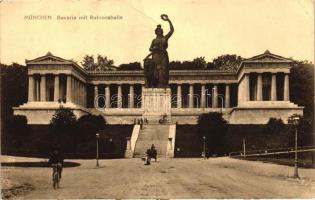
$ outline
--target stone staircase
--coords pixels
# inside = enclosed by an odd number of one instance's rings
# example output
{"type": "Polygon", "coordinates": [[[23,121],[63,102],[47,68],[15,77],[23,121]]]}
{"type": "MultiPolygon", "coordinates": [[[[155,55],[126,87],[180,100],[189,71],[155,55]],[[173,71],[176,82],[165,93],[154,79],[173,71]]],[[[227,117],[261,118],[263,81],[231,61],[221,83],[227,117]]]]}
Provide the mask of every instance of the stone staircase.
{"type": "Polygon", "coordinates": [[[159,157],[166,157],[168,140],[169,133],[169,129],[170,125],[164,124],[151,124],[149,125],[143,125],[142,129],[141,129],[135,146],[134,157],[144,157],[145,155],[146,150],[151,147],[152,144],[154,144],[157,150],[158,156],[159,157]]]}

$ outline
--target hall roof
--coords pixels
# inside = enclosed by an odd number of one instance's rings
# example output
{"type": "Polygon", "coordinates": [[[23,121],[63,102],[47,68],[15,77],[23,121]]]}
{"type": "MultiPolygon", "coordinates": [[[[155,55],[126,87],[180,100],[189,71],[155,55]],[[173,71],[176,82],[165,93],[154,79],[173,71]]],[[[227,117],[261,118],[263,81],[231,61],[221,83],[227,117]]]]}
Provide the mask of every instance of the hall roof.
{"type": "Polygon", "coordinates": [[[72,60],[67,60],[60,57],[58,57],[54,55],[50,52],[49,52],[45,55],[31,60],[27,60],[26,58],[25,63],[28,65],[32,65],[36,64],[36,65],[40,64],[45,65],[71,65],[85,73],[87,73],[85,69],[80,66],[75,62],[72,60]]]}
{"type": "Polygon", "coordinates": [[[247,59],[244,59],[241,64],[243,63],[260,62],[282,62],[289,63],[293,62],[293,60],[288,58],[283,57],[275,54],[273,54],[268,50],[266,50],[263,54],[257,55],[247,59]]]}

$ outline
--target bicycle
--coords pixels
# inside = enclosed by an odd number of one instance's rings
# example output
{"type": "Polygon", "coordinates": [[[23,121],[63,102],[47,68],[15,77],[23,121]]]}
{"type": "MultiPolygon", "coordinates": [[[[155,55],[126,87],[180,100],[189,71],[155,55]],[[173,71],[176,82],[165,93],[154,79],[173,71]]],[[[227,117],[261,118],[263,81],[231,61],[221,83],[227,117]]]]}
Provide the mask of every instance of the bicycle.
{"type": "Polygon", "coordinates": [[[53,188],[55,189],[59,188],[60,176],[60,172],[59,172],[60,170],[59,169],[61,168],[61,164],[59,163],[57,164],[52,164],[53,172],[52,176],[53,180],[53,188]]]}

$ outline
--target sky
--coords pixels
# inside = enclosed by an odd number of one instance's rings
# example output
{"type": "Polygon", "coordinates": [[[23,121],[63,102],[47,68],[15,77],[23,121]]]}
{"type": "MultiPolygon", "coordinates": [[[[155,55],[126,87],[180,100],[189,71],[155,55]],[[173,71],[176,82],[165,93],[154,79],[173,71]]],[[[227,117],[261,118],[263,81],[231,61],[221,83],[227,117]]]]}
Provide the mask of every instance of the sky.
{"type": "Polygon", "coordinates": [[[300,60],[308,60],[314,62],[314,13],[313,0],[158,0],[114,0],[70,0],[66,1],[56,0],[33,0],[23,1],[19,0],[11,1],[5,0],[0,3],[0,62],[7,64],[14,62],[25,64],[25,59],[33,59],[44,55],[48,52],[66,59],[72,59],[80,63],[85,55],[102,55],[114,60],[115,65],[143,60],[149,52],[149,47],[155,35],[154,30],[157,24],[161,24],[165,34],[169,31],[168,23],[160,19],[160,14],[167,14],[173,23],[175,30],[174,34],[169,40],[169,45],[168,49],[170,60],[191,60],[202,55],[208,62],[223,54],[235,54],[248,58],[262,53],[268,49],[271,53],[300,60]],[[103,19],[91,20],[89,15],[98,16],[121,16],[123,19],[113,20],[103,19]],[[51,19],[26,19],[31,15],[51,16],[51,19]],[[77,18],[74,20],[57,20],[58,16],[77,18]],[[87,20],[79,19],[79,16],[87,16],[87,20]]]}

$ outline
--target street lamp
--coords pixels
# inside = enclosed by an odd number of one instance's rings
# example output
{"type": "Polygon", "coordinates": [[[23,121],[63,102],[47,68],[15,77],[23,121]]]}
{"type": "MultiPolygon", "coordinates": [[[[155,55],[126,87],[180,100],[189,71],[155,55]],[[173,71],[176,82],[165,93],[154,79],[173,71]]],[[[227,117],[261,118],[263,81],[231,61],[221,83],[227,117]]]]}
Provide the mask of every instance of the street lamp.
{"type": "Polygon", "coordinates": [[[98,148],[99,144],[99,140],[100,134],[98,133],[96,133],[96,167],[99,167],[99,146],[98,148]]]}
{"type": "Polygon", "coordinates": [[[299,117],[296,116],[292,118],[292,122],[295,128],[295,153],[294,168],[294,178],[299,178],[298,171],[298,161],[297,146],[297,139],[298,141],[297,133],[297,129],[299,121],[299,117]]]}
{"type": "Polygon", "coordinates": [[[207,137],[203,136],[203,147],[204,145],[203,152],[203,156],[205,160],[206,158],[206,145],[205,144],[206,138],[207,137]]]}

